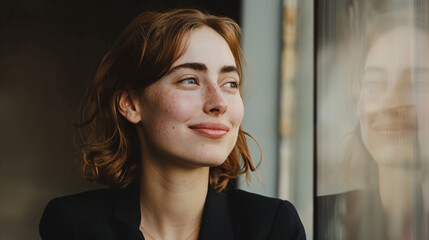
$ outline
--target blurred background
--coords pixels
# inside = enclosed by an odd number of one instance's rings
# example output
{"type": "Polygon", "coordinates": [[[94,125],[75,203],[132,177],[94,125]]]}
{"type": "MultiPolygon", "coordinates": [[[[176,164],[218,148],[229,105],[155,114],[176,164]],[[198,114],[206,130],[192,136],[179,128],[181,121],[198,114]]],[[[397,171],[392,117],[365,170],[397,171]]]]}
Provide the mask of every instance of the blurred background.
{"type": "Polygon", "coordinates": [[[241,14],[241,1],[146,1],[133,0],[117,1],[113,0],[73,1],[39,0],[6,0],[1,2],[0,7],[0,131],[2,138],[0,142],[0,240],[39,239],[38,226],[43,210],[49,200],[55,197],[104,187],[85,182],[79,172],[81,156],[76,144],[78,136],[73,124],[77,117],[78,107],[86,88],[93,77],[98,64],[128,24],[141,12],[147,10],[159,10],[182,7],[196,7],[216,14],[229,16],[239,22],[241,14]]]}
{"type": "MultiPolygon", "coordinates": [[[[0,239],[39,239],[38,224],[44,208],[51,198],[103,187],[86,182],[80,175],[80,154],[76,144],[77,133],[73,125],[81,98],[101,59],[130,21],[142,11],[190,7],[233,18],[243,29],[242,47],[249,67],[244,90],[245,110],[244,129],[255,137],[262,147],[263,157],[258,169],[262,182],[254,174],[249,186],[242,177],[237,180],[237,187],[248,191],[289,200],[295,205],[305,226],[308,239],[429,239],[429,152],[424,143],[429,143],[429,66],[428,3],[424,0],[236,0],[232,1],[150,0],[101,1],[3,0],[0,9],[0,136],[0,239]]],[[[260,151],[254,142],[248,141],[254,161],[259,162],[260,151]]]]}

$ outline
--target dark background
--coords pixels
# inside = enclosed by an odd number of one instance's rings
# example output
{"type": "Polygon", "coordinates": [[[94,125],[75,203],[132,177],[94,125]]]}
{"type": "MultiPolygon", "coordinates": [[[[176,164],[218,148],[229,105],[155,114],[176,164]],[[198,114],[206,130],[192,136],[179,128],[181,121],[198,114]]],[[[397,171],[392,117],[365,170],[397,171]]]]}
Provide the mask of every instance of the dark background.
{"type": "Polygon", "coordinates": [[[96,0],[92,1],[30,0],[3,0],[0,5],[0,176],[0,239],[10,240],[19,239],[38,239],[38,224],[44,208],[51,198],[101,187],[87,182],[79,175],[80,157],[79,149],[75,146],[76,130],[73,125],[81,98],[101,59],[130,21],[142,11],[191,7],[207,11],[213,14],[228,16],[240,23],[241,1],[214,0],[210,1],[180,1],[96,0]]]}

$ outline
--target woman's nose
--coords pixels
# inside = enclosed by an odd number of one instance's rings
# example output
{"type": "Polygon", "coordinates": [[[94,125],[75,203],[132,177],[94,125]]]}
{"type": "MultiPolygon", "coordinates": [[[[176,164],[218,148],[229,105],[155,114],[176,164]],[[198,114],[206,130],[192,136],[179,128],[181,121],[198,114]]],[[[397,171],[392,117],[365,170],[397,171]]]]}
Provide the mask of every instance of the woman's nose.
{"type": "Polygon", "coordinates": [[[208,114],[215,115],[220,115],[226,112],[228,107],[228,104],[219,86],[215,85],[217,86],[208,86],[205,92],[205,96],[204,97],[205,101],[204,104],[204,112],[208,114]]]}
{"type": "Polygon", "coordinates": [[[386,93],[382,93],[380,94],[384,94],[384,105],[383,103],[384,108],[389,109],[394,109],[401,108],[401,106],[412,106],[415,104],[414,101],[414,95],[411,81],[407,80],[408,81],[403,81],[398,83],[394,85],[389,89],[384,92],[386,93]]]}

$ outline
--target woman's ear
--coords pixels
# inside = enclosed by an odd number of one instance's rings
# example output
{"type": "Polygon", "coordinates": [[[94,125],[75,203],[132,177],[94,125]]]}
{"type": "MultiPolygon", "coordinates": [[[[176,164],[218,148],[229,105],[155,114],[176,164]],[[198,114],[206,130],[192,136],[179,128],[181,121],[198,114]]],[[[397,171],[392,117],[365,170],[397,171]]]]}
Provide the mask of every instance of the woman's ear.
{"type": "Polygon", "coordinates": [[[120,93],[118,101],[118,109],[121,114],[129,121],[134,124],[140,123],[141,119],[141,115],[140,110],[139,100],[138,96],[130,91],[125,90],[120,93]]]}

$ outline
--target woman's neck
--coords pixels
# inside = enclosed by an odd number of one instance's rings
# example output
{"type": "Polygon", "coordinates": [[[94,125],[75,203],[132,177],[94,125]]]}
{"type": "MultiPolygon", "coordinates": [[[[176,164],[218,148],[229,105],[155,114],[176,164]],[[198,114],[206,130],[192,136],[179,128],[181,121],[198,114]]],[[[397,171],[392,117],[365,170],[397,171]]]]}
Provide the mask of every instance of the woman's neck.
{"type": "Polygon", "coordinates": [[[152,161],[146,158],[142,163],[142,170],[140,186],[141,227],[142,232],[146,233],[157,239],[185,239],[192,235],[196,239],[201,221],[203,210],[208,189],[209,167],[191,168],[185,168],[177,166],[165,166],[166,164],[161,161],[152,161]]]}
{"type": "Polygon", "coordinates": [[[416,187],[416,172],[411,169],[390,167],[379,165],[379,173],[380,195],[385,213],[388,221],[388,228],[392,239],[410,239],[412,236],[413,213],[414,209],[413,210],[416,194],[415,195],[416,187]]]}

